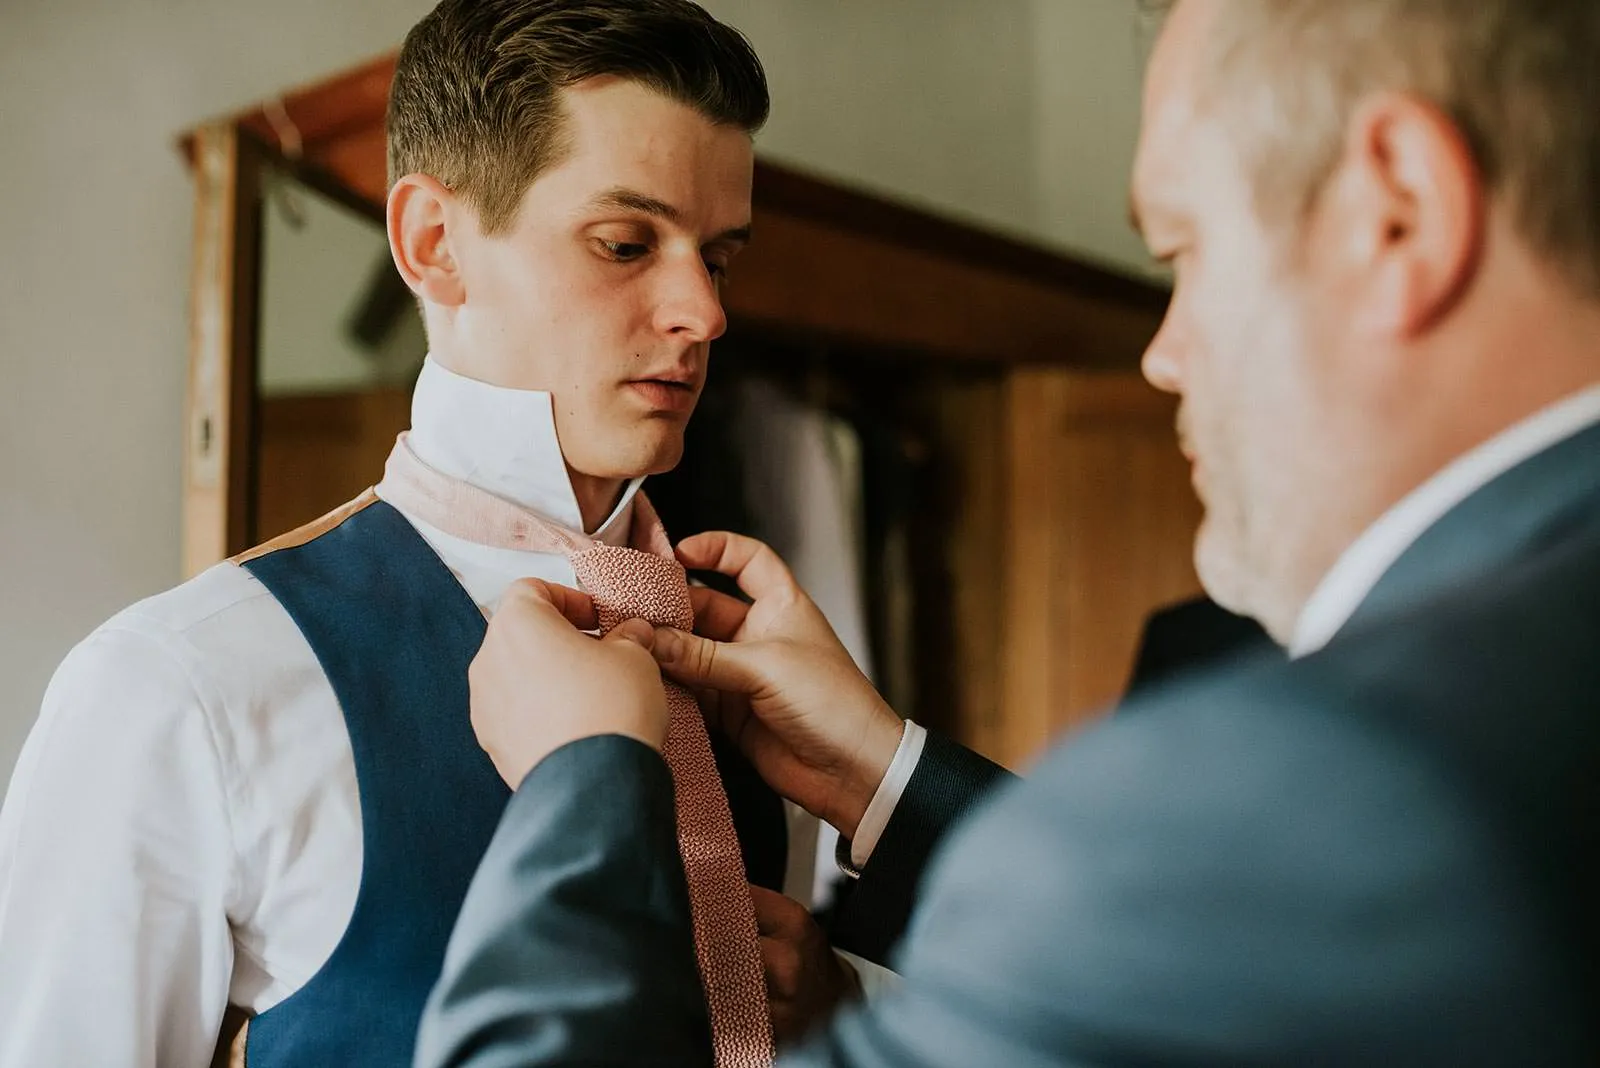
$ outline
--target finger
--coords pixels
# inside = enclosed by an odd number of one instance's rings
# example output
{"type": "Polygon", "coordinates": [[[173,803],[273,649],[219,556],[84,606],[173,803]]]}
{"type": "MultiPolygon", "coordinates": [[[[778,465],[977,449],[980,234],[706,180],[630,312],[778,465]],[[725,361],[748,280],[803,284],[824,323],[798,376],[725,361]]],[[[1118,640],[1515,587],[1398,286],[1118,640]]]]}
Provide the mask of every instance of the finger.
{"type": "Polygon", "coordinates": [[[608,642],[625,642],[638,645],[647,651],[651,650],[655,637],[655,628],[645,620],[635,618],[623,621],[613,628],[602,640],[608,642]]]}
{"type": "Polygon", "coordinates": [[[803,961],[799,949],[789,941],[768,937],[759,937],[758,942],[763,964],[763,970],[769,997],[776,1002],[791,999],[798,993],[802,980],[803,961]]]}
{"type": "Polygon", "coordinates": [[[752,646],[721,643],[671,628],[656,628],[651,652],[665,674],[682,685],[695,688],[707,688],[738,693],[749,693],[761,686],[761,680],[750,664],[752,646]]]}
{"type": "Polygon", "coordinates": [[[693,694],[705,721],[707,730],[721,735],[743,748],[742,739],[749,716],[749,701],[742,696],[704,687],[686,687],[693,694]]]}
{"type": "Polygon", "coordinates": [[[749,605],[743,601],[707,587],[691,586],[689,590],[695,623],[694,628],[695,632],[718,641],[730,641],[742,626],[749,612],[749,605]]]}
{"type": "Polygon", "coordinates": [[[524,578],[512,584],[502,599],[501,608],[518,603],[540,602],[551,606],[579,630],[595,630],[599,625],[592,600],[589,595],[573,588],[535,578],[524,578]]]}
{"type": "Polygon", "coordinates": [[[751,883],[750,888],[759,935],[782,940],[804,931],[808,923],[812,922],[811,914],[804,906],[785,895],[751,883]]]}
{"type": "Polygon", "coordinates": [[[734,579],[742,591],[755,600],[793,590],[795,584],[791,572],[776,552],[764,543],[752,538],[728,532],[718,531],[695,535],[678,544],[676,552],[679,560],[687,569],[714,571],[734,579]]]}

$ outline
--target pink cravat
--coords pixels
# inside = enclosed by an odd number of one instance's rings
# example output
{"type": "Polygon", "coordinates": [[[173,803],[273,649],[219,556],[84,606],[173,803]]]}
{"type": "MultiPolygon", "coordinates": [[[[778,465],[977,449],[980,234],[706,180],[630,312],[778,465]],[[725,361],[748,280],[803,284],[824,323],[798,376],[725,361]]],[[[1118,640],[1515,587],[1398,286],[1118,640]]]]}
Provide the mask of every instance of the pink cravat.
{"type": "MultiPolygon", "coordinates": [[[[700,710],[689,691],[668,680],[666,687],[670,719],[663,753],[674,781],[679,848],[687,879],[699,971],[708,1003],[717,1068],[766,1068],[773,1060],[773,1040],[756,924],[740,847],[700,710]]],[[[442,531],[479,544],[568,555],[579,582],[594,600],[602,634],[628,618],[642,618],[654,624],[689,629],[694,621],[685,574],[658,518],[643,494],[636,496],[629,548],[609,546],[564,529],[507,500],[436,471],[416,457],[402,434],[387,462],[380,496],[442,531]]]]}

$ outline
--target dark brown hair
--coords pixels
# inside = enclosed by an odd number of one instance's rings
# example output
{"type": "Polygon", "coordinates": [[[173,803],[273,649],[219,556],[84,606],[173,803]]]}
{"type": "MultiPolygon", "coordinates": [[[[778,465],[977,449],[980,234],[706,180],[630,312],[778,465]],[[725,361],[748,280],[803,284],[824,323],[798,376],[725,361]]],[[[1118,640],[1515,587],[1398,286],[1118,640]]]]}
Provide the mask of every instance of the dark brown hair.
{"type": "Polygon", "coordinates": [[[416,171],[428,174],[467,200],[478,211],[484,231],[493,234],[509,226],[527,189],[565,150],[560,90],[593,77],[616,76],[631,80],[698,111],[712,122],[754,132],[767,120],[770,103],[764,71],[748,40],[689,0],[444,0],[408,34],[398,59],[387,112],[389,182],[416,171]]]}

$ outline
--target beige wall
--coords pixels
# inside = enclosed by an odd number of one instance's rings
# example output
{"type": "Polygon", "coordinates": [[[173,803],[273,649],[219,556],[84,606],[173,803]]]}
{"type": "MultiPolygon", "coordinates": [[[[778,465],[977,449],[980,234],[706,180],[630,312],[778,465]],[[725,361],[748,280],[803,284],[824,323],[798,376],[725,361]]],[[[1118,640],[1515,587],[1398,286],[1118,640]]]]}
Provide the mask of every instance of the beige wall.
{"type": "Polygon", "coordinates": [[[1032,159],[1035,120],[1031,78],[1032,0],[708,0],[706,7],[747,33],[768,66],[774,101],[772,117],[760,140],[762,150],[772,157],[903,200],[1011,230],[1027,232],[1038,214],[1032,159]]]}
{"type": "Polygon", "coordinates": [[[1136,144],[1141,70],[1134,0],[706,0],[707,7],[749,34],[769,67],[774,96],[773,117],[760,142],[764,152],[831,177],[1137,274],[1161,275],[1127,224],[1127,183],[1136,144]]]}
{"type": "Polygon", "coordinates": [[[1128,182],[1137,141],[1141,83],[1140,49],[1133,0],[1033,0],[1035,32],[1032,41],[1033,98],[1036,106],[1034,161],[1040,239],[1126,271],[1159,273],[1128,223],[1128,182]]]}
{"type": "MultiPolygon", "coordinates": [[[[133,5],[90,0],[0,0],[0,251],[0,727],[0,779],[6,778],[50,674],[69,647],[115,609],[173,583],[178,575],[180,413],[186,340],[191,188],[173,142],[181,130],[206,117],[243,107],[287,85],[312,80],[394,46],[431,0],[159,0],[133,5]]],[[[712,0],[707,6],[748,32],[769,65],[777,105],[761,147],[775,157],[1020,234],[1087,249],[1099,259],[1139,263],[1120,230],[1135,58],[1122,0],[712,0]]]]}

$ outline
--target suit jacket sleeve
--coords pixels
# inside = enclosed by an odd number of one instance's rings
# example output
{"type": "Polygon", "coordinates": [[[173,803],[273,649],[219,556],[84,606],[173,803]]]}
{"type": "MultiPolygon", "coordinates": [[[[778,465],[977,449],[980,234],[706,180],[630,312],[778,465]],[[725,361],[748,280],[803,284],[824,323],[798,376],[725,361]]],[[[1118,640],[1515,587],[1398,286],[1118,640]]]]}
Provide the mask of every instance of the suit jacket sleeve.
{"type": "Polygon", "coordinates": [[[1474,797],[1437,758],[1405,736],[1340,714],[1345,695],[1217,685],[1184,689],[1074,738],[1018,785],[996,791],[955,831],[932,864],[898,960],[903,988],[837,1020],[783,1068],[911,1068],[1288,1064],[1528,1065],[1587,1064],[1573,1022],[1585,1020],[1578,987],[1553,966],[1551,935],[1531,909],[1520,865],[1474,797]]]}
{"type": "Polygon", "coordinates": [[[420,1024],[416,1065],[494,1068],[571,1065],[709,1066],[712,1060],[709,1022],[695,961],[686,882],[677,848],[671,776],[659,754],[635,740],[610,735],[576,742],[553,753],[536,767],[515,792],[463,904],[441,973],[420,1024]]]}
{"type": "Polygon", "coordinates": [[[917,904],[917,890],[931,856],[950,830],[982,797],[998,785],[1015,779],[1008,771],[956,743],[930,731],[921,758],[859,879],[845,885],[842,898],[828,927],[834,945],[885,966],[894,946],[898,943],[917,904]]]}
{"type": "MultiPolygon", "coordinates": [[[[416,1065],[485,1068],[550,1065],[710,1065],[710,1025],[695,964],[686,883],[677,847],[671,776],[659,754],[630,739],[602,736],[565,746],[535,767],[515,793],[467,895],[419,1032],[416,1065]]],[[[915,883],[938,840],[983,792],[1010,776],[996,765],[933,735],[862,880],[868,892],[852,915],[863,944],[883,952],[897,940],[915,903],[915,883]]]]}
{"type": "MultiPolygon", "coordinates": [[[[1224,687],[1114,720],[1053,755],[1027,782],[993,791],[940,850],[899,958],[904,987],[836,1020],[807,1046],[781,1059],[782,1068],[1041,1068],[1060,1065],[1367,1063],[1477,1065],[1582,1063],[1573,1047],[1574,988],[1548,966],[1549,932],[1529,919],[1516,867],[1467,794],[1427,754],[1350,719],[1224,687]]],[[[658,755],[632,741],[613,738],[580,742],[550,757],[520,788],[465,903],[419,1042],[418,1066],[711,1065],[709,1030],[695,972],[683,876],[673,840],[670,781],[658,755]]]]}

